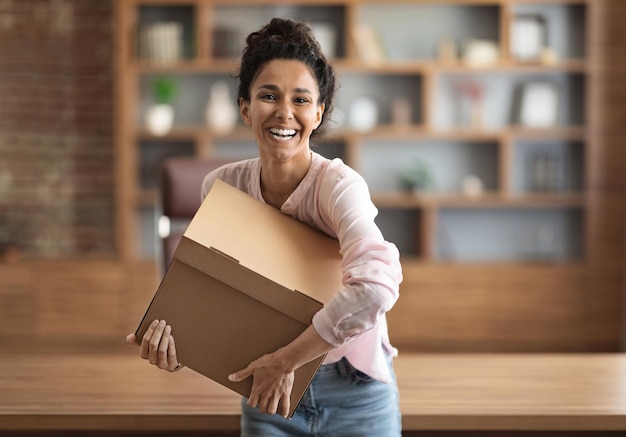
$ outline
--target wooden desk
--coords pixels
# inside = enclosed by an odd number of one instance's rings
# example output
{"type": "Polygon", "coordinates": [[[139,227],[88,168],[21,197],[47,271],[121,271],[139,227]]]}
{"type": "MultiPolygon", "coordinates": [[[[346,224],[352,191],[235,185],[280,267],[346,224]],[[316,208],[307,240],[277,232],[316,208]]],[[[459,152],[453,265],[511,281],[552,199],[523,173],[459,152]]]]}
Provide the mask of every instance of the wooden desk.
{"type": "MultiPolygon", "coordinates": [[[[611,431],[626,430],[626,355],[522,355],[456,354],[452,355],[404,354],[395,363],[400,388],[404,427],[407,435],[420,431],[456,433],[462,431],[561,431],[580,430],[611,431]]],[[[36,431],[64,430],[103,431],[185,431],[215,431],[220,435],[236,435],[239,425],[239,396],[188,369],[172,375],[151,367],[137,357],[129,347],[129,353],[56,355],[52,354],[3,354],[0,359],[0,434],[6,435],[9,430],[36,431]]]]}

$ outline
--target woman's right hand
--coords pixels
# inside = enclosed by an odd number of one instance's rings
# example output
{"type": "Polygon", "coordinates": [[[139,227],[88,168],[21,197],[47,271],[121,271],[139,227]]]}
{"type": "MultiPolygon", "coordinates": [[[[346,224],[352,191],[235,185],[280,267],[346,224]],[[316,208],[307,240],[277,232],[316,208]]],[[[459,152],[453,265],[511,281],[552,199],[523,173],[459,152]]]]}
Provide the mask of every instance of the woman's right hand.
{"type": "MultiPolygon", "coordinates": [[[[159,368],[173,372],[178,370],[184,366],[178,362],[174,338],[171,334],[172,328],[163,320],[154,320],[149,327],[144,335],[140,344],[140,356],[159,368]]],[[[135,334],[131,333],[125,338],[129,344],[137,344],[135,334]]]]}

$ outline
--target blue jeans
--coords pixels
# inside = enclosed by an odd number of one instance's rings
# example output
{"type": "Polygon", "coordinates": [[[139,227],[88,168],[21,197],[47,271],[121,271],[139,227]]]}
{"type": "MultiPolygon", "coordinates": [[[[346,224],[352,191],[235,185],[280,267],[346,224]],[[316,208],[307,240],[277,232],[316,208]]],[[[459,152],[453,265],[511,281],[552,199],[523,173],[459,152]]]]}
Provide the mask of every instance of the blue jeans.
{"type": "Polygon", "coordinates": [[[393,381],[388,384],[377,381],[352,367],[348,361],[344,359],[336,363],[321,366],[290,421],[278,415],[259,414],[258,409],[247,406],[246,399],[242,399],[241,437],[294,437],[298,436],[335,437],[401,437],[401,417],[399,407],[399,395],[393,367],[390,363],[393,381]]]}

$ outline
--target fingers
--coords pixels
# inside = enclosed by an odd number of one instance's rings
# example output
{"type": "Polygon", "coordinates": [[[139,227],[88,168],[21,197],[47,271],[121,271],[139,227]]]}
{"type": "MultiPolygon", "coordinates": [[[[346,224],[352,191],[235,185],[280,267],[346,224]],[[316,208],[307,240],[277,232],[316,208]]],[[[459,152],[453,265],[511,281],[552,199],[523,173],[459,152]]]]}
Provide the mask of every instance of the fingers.
{"type": "Polygon", "coordinates": [[[276,414],[276,413],[278,409],[280,399],[278,396],[274,396],[269,399],[267,406],[266,413],[270,415],[276,414]]]}
{"type": "Polygon", "coordinates": [[[284,417],[288,417],[290,408],[290,396],[293,385],[293,373],[285,374],[276,371],[265,365],[260,364],[264,357],[251,363],[244,369],[229,375],[228,380],[235,382],[242,381],[248,377],[253,376],[253,383],[251,391],[246,404],[252,408],[258,408],[259,412],[264,414],[273,415],[277,413],[284,417]]]}
{"type": "Polygon", "coordinates": [[[280,411],[277,412],[283,417],[288,418],[290,407],[290,394],[286,393],[284,393],[281,398],[280,401],[280,411]]]}
{"type": "MultiPolygon", "coordinates": [[[[156,364],[158,368],[165,369],[169,369],[170,367],[168,360],[169,355],[169,350],[171,334],[171,326],[166,325],[163,329],[161,338],[157,345],[157,349],[156,364]]],[[[174,362],[174,367],[176,364],[174,362]]]]}
{"type": "Polygon", "coordinates": [[[176,350],[174,338],[173,336],[170,336],[169,341],[168,355],[167,359],[168,363],[168,371],[174,372],[179,370],[185,366],[179,363],[176,354],[176,350]]]}
{"type": "Polygon", "coordinates": [[[130,333],[132,334],[128,334],[126,338],[127,343],[131,345],[136,345],[136,337],[134,333],[130,333]]]}
{"type": "Polygon", "coordinates": [[[145,359],[149,359],[150,347],[150,343],[156,328],[160,321],[156,320],[151,323],[151,324],[146,331],[142,339],[140,346],[140,354],[141,358],[145,359]]]}
{"type": "Polygon", "coordinates": [[[234,382],[240,382],[253,375],[253,370],[254,369],[249,366],[248,367],[237,372],[233,373],[229,375],[228,376],[229,381],[234,382]]]}
{"type": "Polygon", "coordinates": [[[152,334],[147,343],[148,345],[148,359],[150,363],[155,365],[158,364],[159,345],[161,342],[166,325],[166,322],[162,320],[158,322],[153,330],[152,334]]]}
{"type": "Polygon", "coordinates": [[[288,417],[290,405],[290,401],[289,394],[283,393],[282,395],[275,393],[262,396],[257,392],[253,391],[247,401],[247,405],[253,408],[258,408],[260,413],[271,415],[278,413],[283,417],[288,417]]]}
{"type": "MultiPolygon", "coordinates": [[[[164,321],[155,320],[151,323],[143,337],[140,346],[140,356],[159,368],[170,371],[176,371],[183,367],[178,361],[176,352],[176,348],[171,326],[164,321]]],[[[129,340],[130,334],[127,338],[129,340]]]]}
{"type": "Polygon", "coordinates": [[[259,400],[258,396],[254,393],[251,393],[247,401],[247,405],[252,408],[256,408],[259,404],[259,400]]]}

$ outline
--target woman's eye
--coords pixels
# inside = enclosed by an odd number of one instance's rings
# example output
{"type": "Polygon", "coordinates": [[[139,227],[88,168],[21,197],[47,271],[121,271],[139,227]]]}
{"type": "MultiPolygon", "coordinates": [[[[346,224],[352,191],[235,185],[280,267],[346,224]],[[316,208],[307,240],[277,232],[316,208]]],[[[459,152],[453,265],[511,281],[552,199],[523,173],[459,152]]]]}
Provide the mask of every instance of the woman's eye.
{"type": "Polygon", "coordinates": [[[275,96],[271,94],[267,94],[262,96],[261,95],[261,99],[266,100],[275,100],[275,96]]]}
{"type": "Polygon", "coordinates": [[[303,97],[299,97],[295,99],[295,102],[300,104],[304,104],[308,103],[308,99],[307,99],[303,97]]]}

